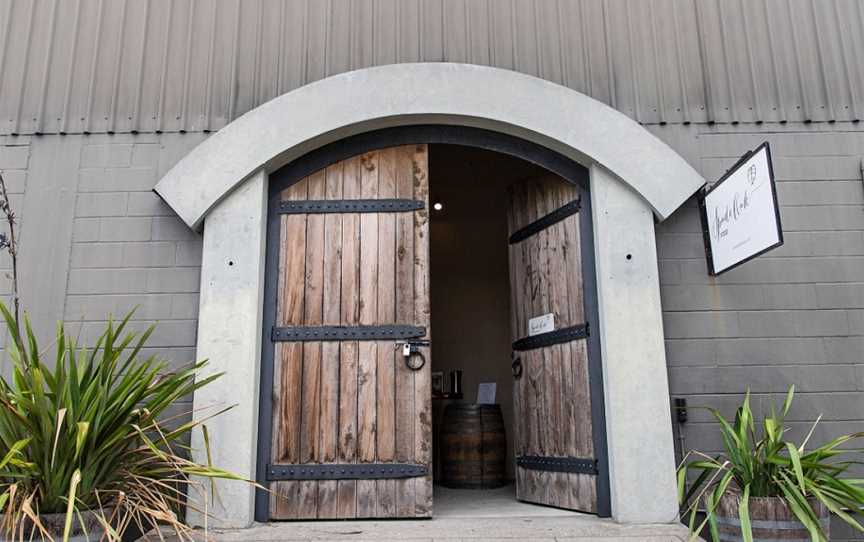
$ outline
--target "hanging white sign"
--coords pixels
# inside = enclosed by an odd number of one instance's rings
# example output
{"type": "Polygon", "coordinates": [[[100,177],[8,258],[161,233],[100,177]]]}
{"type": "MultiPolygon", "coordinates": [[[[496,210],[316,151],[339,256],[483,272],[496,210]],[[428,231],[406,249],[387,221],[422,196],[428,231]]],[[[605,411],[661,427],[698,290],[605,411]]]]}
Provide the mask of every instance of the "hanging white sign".
{"type": "Polygon", "coordinates": [[[783,238],[769,145],[766,141],[755,150],[745,155],[714,185],[700,195],[699,204],[707,255],[709,274],[718,275],[757,256],[783,244],[783,238]]]}

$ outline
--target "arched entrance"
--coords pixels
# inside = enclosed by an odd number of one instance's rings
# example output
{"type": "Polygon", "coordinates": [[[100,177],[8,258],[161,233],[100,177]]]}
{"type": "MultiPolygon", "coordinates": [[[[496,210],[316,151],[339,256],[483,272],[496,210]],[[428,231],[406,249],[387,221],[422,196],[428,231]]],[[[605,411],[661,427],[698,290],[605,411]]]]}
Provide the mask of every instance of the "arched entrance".
{"type": "MultiPolygon", "coordinates": [[[[273,491],[257,493],[256,520],[317,518],[426,517],[432,514],[432,413],[429,371],[438,356],[424,347],[419,353],[432,362],[416,371],[409,370],[393,347],[393,339],[429,339],[431,282],[444,286],[448,278],[433,275],[429,261],[433,212],[427,194],[436,187],[436,169],[428,167],[431,146],[461,145],[516,157],[537,166],[548,178],[519,182],[516,192],[497,209],[501,217],[513,216],[511,252],[514,364],[519,366],[516,388],[516,418],[508,424],[512,444],[518,449],[514,474],[520,500],[610,516],[610,504],[600,337],[587,331],[599,327],[588,171],[580,165],[538,145],[509,136],[475,128],[425,125],[383,129],[347,138],[315,150],[271,174],[268,191],[267,266],[265,273],[257,479],[273,491]],[[555,315],[557,332],[533,336],[523,349],[529,319],[543,312],[555,315]],[[417,203],[412,208],[357,213],[360,204],[369,206],[383,199],[388,203],[417,203]],[[318,463],[332,470],[365,469],[339,474],[315,470],[318,463]],[[323,343],[316,333],[343,334],[323,343]],[[407,471],[389,476],[374,471],[407,471]],[[401,336],[394,328],[410,328],[401,336]],[[557,183],[574,185],[564,191],[557,183]],[[372,337],[357,339],[359,331],[372,337]]],[[[504,238],[482,241],[504,247],[504,238]]],[[[507,278],[506,263],[496,273],[507,278]]]]}
{"type": "MultiPolygon", "coordinates": [[[[577,162],[586,168],[592,201],[593,253],[597,274],[597,338],[602,359],[604,413],[608,455],[609,505],[613,519],[624,522],[672,522],[676,516],[673,454],[653,225],[654,217],[665,218],[703,184],[702,178],[675,153],[627,117],[585,96],[542,80],[502,70],[454,64],[409,64],[374,68],[332,77],[285,95],[246,114],[195,149],[162,179],[155,189],[191,227],[205,226],[197,356],[212,359],[212,371],[226,370],[229,376],[195,396],[197,406],[235,403],[239,406],[210,424],[214,463],[255,478],[263,308],[268,300],[264,296],[266,209],[269,174],[323,146],[380,128],[426,124],[478,128],[511,137],[517,146],[537,147],[561,159],[559,163],[577,162]]],[[[220,497],[225,509],[215,511],[227,526],[247,526],[253,518],[254,494],[248,487],[226,484],[220,497]]]]}

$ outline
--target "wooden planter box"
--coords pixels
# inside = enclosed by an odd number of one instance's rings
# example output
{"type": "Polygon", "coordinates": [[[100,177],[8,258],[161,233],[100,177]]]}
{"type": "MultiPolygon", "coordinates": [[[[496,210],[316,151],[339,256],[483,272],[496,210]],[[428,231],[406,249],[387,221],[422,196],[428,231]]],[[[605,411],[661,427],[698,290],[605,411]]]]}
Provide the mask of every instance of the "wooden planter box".
{"type": "MultiPolygon", "coordinates": [[[[807,542],[811,541],[808,531],[797,519],[783,499],[775,497],[750,497],[749,502],[750,517],[754,542],[762,541],[807,542]]],[[[715,542],[743,541],[738,512],[739,494],[727,493],[721,499],[716,511],[720,540],[715,542]]],[[[830,512],[822,503],[811,499],[810,503],[816,511],[825,534],[830,537],[829,529],[830,512]]]]}

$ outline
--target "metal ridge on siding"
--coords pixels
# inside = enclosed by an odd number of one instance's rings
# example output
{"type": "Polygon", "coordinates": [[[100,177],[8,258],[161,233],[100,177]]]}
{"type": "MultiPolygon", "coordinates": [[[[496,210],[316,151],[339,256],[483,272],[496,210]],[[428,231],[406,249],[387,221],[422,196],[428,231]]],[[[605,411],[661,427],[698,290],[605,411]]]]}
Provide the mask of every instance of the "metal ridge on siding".
{"type": "Polygon", "coordinates": [[[643,124],[814,121],[858,121],[864,110],[864,11],[864,3],[850,0],[173,0],[0,0],[0,134],[214,131],[271,98],[330,75],[375,65],[402,62],[463,62],[511,69],[559,83],[601,100],[643,124]]]}

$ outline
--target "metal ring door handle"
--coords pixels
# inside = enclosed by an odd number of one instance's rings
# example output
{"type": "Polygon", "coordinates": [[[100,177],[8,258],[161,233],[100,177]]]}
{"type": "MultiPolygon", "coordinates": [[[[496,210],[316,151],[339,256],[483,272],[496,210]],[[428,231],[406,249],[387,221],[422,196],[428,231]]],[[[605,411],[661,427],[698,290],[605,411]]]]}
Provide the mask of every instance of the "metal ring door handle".
{"type": "Polygon", "coordinates": [[[513,360],[511,366],[512,372],[514,379],[518,380],[522,375],[523,369],[521,359],[522,358],[518,357],[513,360]]]}

